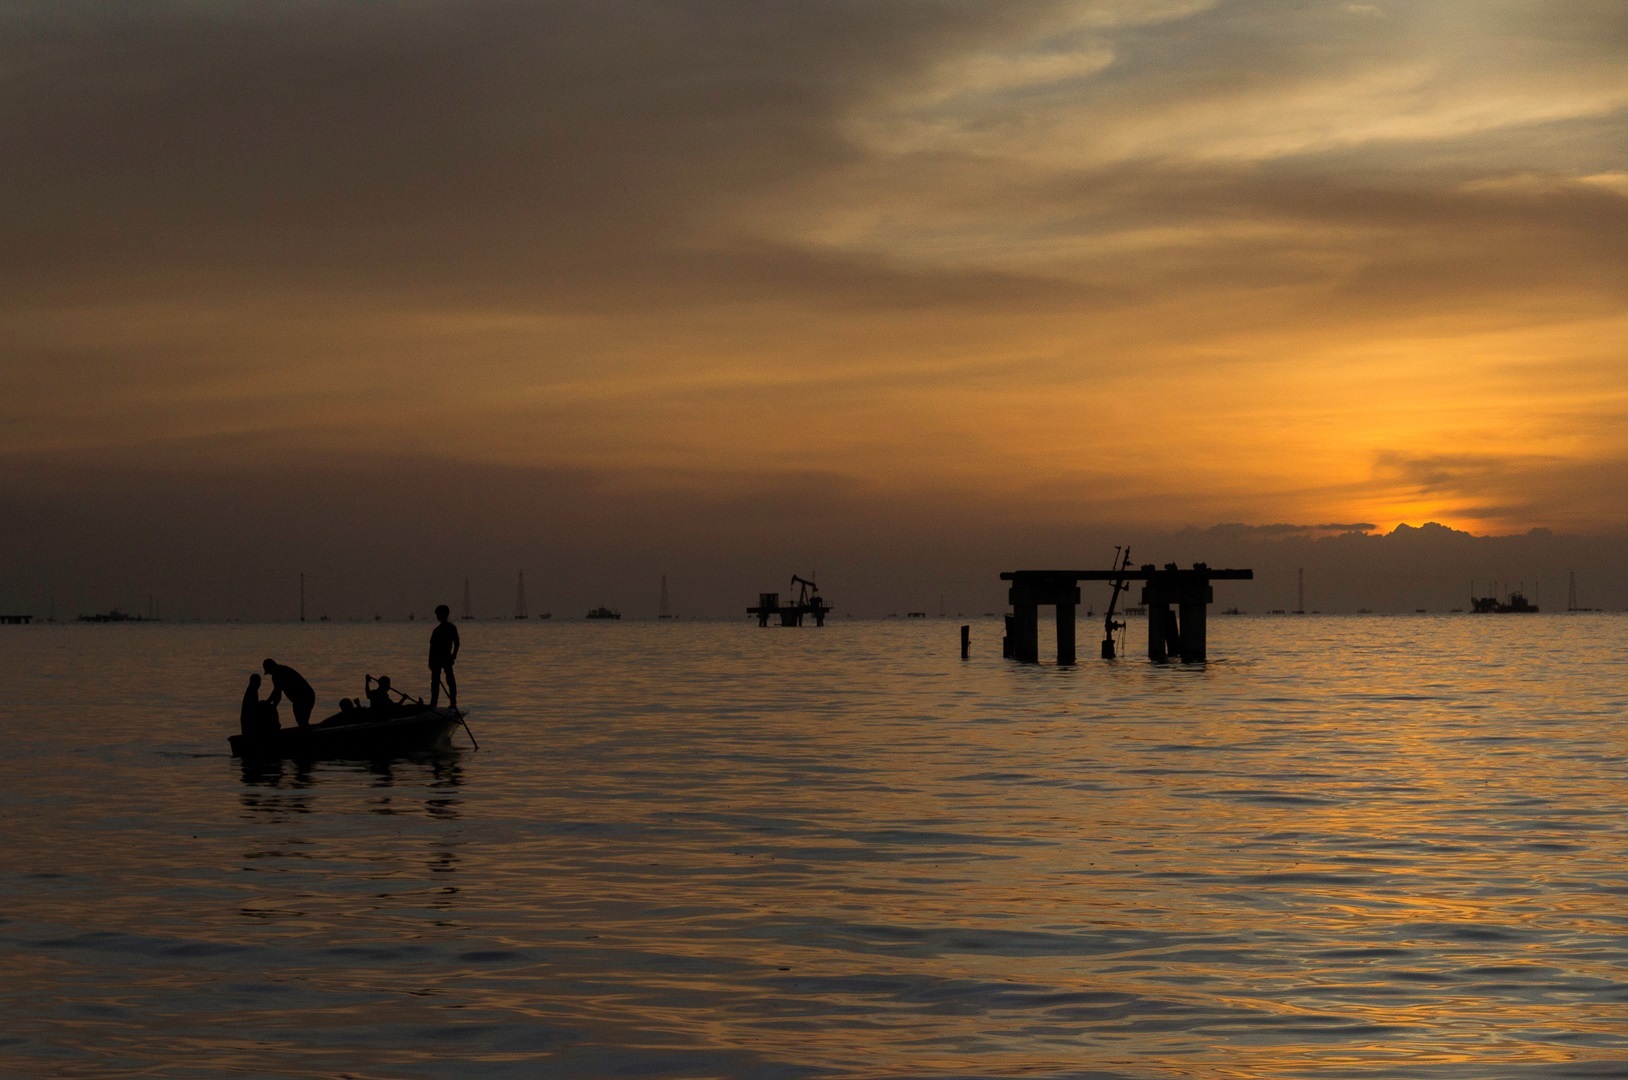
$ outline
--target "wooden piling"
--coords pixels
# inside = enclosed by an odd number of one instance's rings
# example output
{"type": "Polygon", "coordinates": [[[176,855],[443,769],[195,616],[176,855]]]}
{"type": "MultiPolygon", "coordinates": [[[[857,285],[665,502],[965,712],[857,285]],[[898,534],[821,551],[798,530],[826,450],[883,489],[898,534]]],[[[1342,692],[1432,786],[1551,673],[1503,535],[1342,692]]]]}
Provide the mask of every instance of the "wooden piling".
{"type": "Polygon", "coordinates": [[[960,630],[961,652],[961,657],[964,661],[969,658],[970,648],[970,625],[961,625],[960,630]]]}

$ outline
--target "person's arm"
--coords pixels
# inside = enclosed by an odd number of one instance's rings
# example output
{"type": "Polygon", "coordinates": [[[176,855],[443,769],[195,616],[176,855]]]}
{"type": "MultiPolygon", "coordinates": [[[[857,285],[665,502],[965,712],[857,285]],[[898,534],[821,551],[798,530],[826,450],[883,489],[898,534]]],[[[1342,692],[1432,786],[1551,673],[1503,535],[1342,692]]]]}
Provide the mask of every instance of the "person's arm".
{"type": "Polygon", "coordinates": [[[451,642],[450,659],[454,661],[456,660],[461,644],[459,634],[455,626],[451,626],[451,642]]]}

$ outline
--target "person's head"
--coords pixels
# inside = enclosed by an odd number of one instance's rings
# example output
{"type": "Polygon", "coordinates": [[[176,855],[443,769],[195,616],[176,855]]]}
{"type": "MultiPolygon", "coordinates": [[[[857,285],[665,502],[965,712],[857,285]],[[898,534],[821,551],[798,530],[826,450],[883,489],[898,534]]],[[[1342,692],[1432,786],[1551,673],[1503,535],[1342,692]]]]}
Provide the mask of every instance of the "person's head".
{"type": "Polygon", "coordinates": [[[377,681],[378,685],[381,690],[389,690],[391,683],[389,676],[382,676],[377,681]]]}
{"type": "Polygon", "coordinates": [[[249,679],[249,687],[253,690],[258,690],[261,685],[261,675],[257,673],[251,675],[249,679]]]}
{"type": "Polygon", "coordinates": [[[276,662],[271,658],[267,658],[263,660],[263,670],[267,675],[272,674],[276,666],[276,662]]]}
{"type": "Polygon", "coordinates": [[[443,622],[448,620],[451,611],[447,605],[440,605],[435,608],[435,614],[438,620],[443,622]]]}

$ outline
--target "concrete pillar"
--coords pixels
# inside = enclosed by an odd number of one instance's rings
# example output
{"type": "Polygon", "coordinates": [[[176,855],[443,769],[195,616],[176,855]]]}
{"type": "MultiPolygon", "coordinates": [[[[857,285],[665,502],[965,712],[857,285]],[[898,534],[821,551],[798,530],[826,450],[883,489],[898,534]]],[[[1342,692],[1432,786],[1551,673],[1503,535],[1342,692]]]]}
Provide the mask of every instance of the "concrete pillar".
{"type": "Polygon", "coordinates": [[[1058,665],[1072,665],[1076,663],[1076,604],[1059,601],[1056,605],[1057,661],[1058,665]]]}
{"type": "Polygon", "coordinates": [[[1148,659],[1160,663],[1167,659],[1167,630],[1166,623],[1172,616],[1167,604],[1149,602],[1147,606],[1148,634],[1148,659]]]}
{"type": "Polygon", "coordinates": [[[1031,663],[1038,663],[1038,604],[1026,599],[1019,601],[1015,601],[1012,619],[1013,639],[1012,644],[1012,658],[1020,662],[1031,663]]]}
{"type": "Polygon", "coordinates": [[[1184,600],[1180,605],[1180,656],[1183,663],[1202,662],[1206,661],[1207,641],[1207,604],[1201,600],[1193,601],[1184,600]]]}

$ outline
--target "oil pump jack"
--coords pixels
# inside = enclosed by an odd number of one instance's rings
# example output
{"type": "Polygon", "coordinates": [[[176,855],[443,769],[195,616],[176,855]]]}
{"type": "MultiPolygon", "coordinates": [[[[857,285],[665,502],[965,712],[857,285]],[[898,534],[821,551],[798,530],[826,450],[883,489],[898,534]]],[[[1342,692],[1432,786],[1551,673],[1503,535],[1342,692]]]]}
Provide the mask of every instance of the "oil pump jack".
{"type": "MultiPolygon", "coordinates": [[[[1122,576],[1113,578],[1111,599],[1105,614],[1104,629],[1105,635],[1101,645],[1101,656],[1105,659],[1114,659],[1116,655],[1115,633],[1127,625],[1121,620],[1116,620],[1115,615],[1118,599],[1121,592],[1129,590],[1131,584],[1122,576]]],[[[1113,567],[1116,574],[1122,574],[1128,569],[1130,560],[1130,547],[1126,544],[1123,548],[1117,547],[1113,567]]]]}
{"type": "Polygon", "coordinates": [[[791,584],[799,588],[796,606],[799,626],[803,615],[809,615],[814,618],[816,626],[823,626],[825,618],[831,607],[825,602],[819,594],[817,583],[794,574],[791,579],[791,584]]]}
{"type": "Polygon", "coordinates": [[[748,613],[758,616],[760,626],[768,626],[771,617],[779,616],[781,626],[801,626],[804,616],[812,616],[816,626],[823,626],[825,618],[832,608],[819,594],[818,587],[814,582],[794,574],[791,578],[791,586],[798,589],[795,600],[782,605],[779,593],[761,593],[759,605],[748,609],[748,613]]]}

